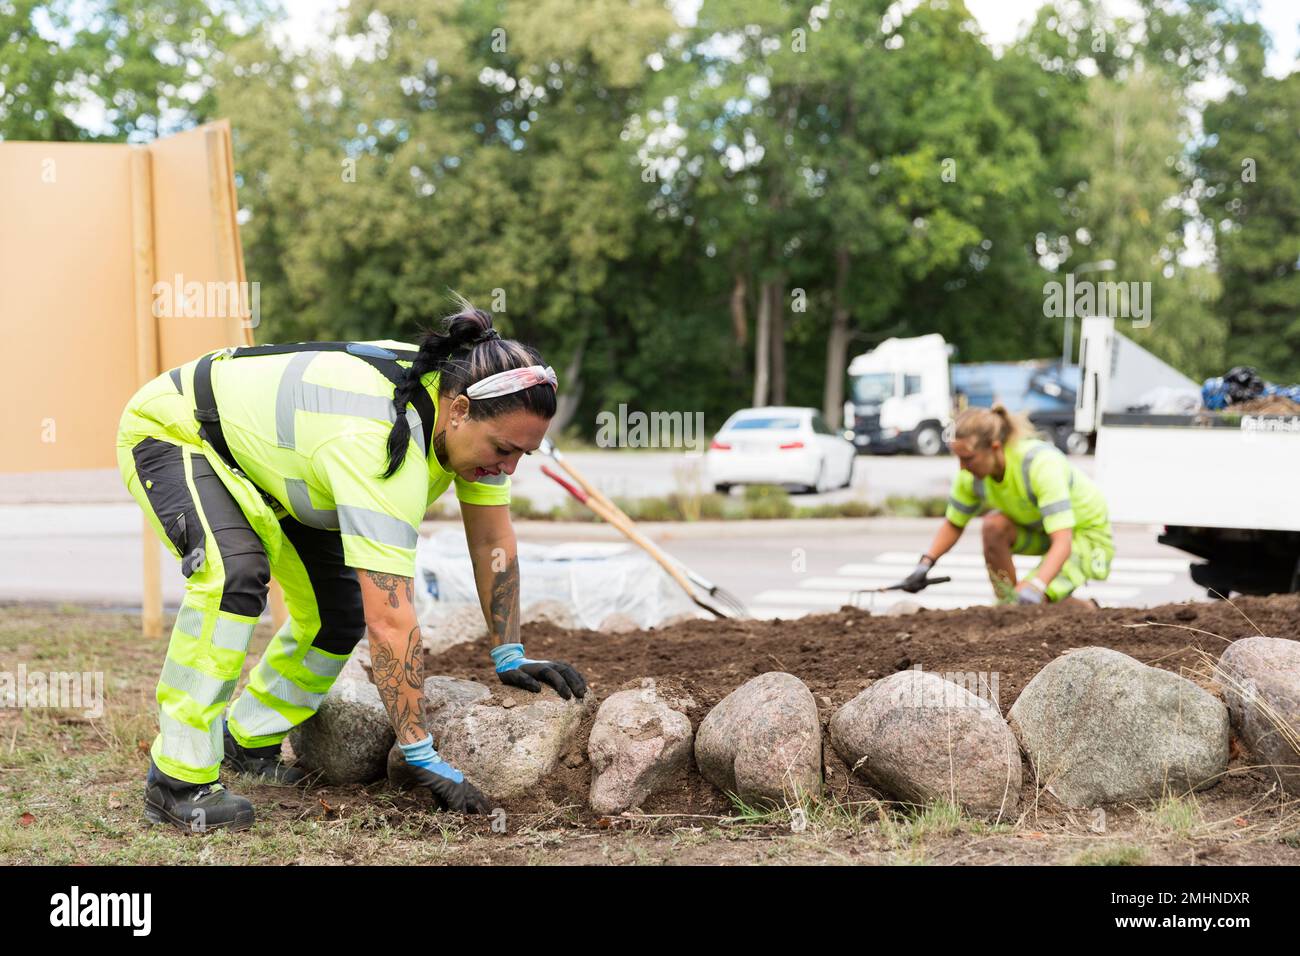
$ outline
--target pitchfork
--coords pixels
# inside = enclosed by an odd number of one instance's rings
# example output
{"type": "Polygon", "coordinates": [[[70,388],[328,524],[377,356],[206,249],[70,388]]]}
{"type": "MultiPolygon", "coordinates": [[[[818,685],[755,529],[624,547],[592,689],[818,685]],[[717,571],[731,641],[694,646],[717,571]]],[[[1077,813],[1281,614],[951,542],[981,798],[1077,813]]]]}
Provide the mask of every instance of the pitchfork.
{"type": "MultiPolygon", "coordinates": [[[[873,609],[874,595],[878,593],[897,590],[905,590],[905,582],[899,582],[895,584],[880,587],[859,589],[852,592],[850,596],[850,604],[855,608],[861,608],[860,596],[864,594],[871,595],[867,609],[873,609]]],[[[951,581],[951,576],[939,576],[937,577],[928,577],[922,580],[917,591],[922,590],[926,587],[951,581]]]]}

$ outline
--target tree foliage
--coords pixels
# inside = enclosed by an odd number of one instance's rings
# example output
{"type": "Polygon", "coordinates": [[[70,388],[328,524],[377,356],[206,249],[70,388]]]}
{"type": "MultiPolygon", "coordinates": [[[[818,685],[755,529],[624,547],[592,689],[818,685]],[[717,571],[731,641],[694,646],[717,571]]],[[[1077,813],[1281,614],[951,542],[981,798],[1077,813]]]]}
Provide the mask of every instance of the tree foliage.
{"type": "Polygon", "coordinates": [[[1118,19],[1096,0],[1048,3],[1007,49],[992,50],[962,1],[703,0],[693,25],[678,23],[669,4],[626,0],[351,0],[332,37],[303,51],[275,40],[276,10],[245,0],[210,7],[196,0],[0,0],[0,137],[138,141],[220,115],[233,121],[247,274],[262,285],[262,339],[411,337],[447,310],[453,288],[495,312],[503,332],[538,345],[562,375],[562,419],[589,433],[600,408],[703,411],[711,425],[751,401],[815,405],[837,418],[848,358],[889,336],[941,332],[967,361],[1055,355],[1063,328],[1044,312],[1044,284],[1077,269],[1080,278],[1152,283],[1152,326],[1129,334],[1193,376],[1251,362],[1276,379],[1300,379],[1300,149],[1300,80],[1264,75],[1265,34],[1233,0],[1141,0],[1118,19]],[[1207,79],[1230,89],[1207,102],[1207,79]]]}

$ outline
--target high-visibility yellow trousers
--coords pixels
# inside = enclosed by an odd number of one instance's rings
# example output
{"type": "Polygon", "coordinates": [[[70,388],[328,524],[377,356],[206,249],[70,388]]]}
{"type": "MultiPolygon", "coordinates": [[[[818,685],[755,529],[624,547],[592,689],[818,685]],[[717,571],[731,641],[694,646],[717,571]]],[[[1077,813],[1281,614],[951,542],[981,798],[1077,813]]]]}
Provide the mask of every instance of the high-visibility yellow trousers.
{"type": "Polygon", "coordinates": [[[191,362],[149,382],[131,399],[121,418],[117,440],[118,464],[127,487],[166,546],[180,559],[187,589],[172,631],[157,691],[159,731],[150,751],[155,765],[165,774],[194,784],[217,781],[224,751],[222,718],[239,678],[253,629],[265,608],[270,577],[281,583],[290,617],[274,637],[228,714],[230,733],[242,747],[278,746],[290,730],[314,714],[366,629],[357,574],[344,564],[340,532],[305,527],[228,466],[199,434],[192,397],[193,366],[191,362]]]}
{"type": "MultiPolygon", "coordinates": [[[[1058,602],[1071,595],[1073,591],[1090,580],[1105,580],[1109,575],[1115,552],[1110,524],[1074,529],[1071,541],[1071,553],[1058,574],[1049,582],[1045,595],[1049,602],[1058,602]]],[[[1042,529],[1017,525],[1012,550],[1014,554],[1045,555],[1050,545],[1050,538],[1042,529]]],[[[1012,590],[1007,596],[998,595],[1002,603],[1016,603],[1016,595],[1012,590]]]]}

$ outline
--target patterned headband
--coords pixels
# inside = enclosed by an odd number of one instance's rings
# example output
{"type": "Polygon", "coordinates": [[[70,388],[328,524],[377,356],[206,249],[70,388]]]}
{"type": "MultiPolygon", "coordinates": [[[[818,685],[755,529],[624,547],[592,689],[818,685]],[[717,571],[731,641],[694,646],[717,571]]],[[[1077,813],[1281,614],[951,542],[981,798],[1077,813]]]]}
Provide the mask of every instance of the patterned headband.
{"type": "Polygon", "coordinates": [[[510,369],[491,375],[469,386],[465,393],[470,399],[483,399],[497,397],[516,392],[543,383],[549,384],[554,388],[558,388],[556,374],[551,366],[532,365],[525,367],[510,369]]]}

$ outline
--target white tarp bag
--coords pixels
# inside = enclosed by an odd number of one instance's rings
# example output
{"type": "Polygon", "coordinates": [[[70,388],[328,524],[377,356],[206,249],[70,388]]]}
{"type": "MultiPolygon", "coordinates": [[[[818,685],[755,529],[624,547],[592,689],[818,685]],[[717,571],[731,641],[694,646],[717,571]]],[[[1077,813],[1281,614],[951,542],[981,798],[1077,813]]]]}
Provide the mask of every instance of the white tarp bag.
{"type": "MultiPolygon", "coordinates": [[[[654,626],[669,618],[695,612],[695,606],[666,572],[648,555],[626,543],[583,542],[554,545],[518,544],[521,610],[538,601],[557,602],[570,608],[579,626],[595,630],[611,614],[625,615],[642,628],[654,626]]],[[[450,529],[418,540],[414,602],[418,620],[425,627],[434,626],[459,609],[480,605],[464,533],[450,529]]]]}

